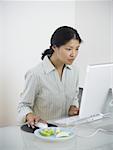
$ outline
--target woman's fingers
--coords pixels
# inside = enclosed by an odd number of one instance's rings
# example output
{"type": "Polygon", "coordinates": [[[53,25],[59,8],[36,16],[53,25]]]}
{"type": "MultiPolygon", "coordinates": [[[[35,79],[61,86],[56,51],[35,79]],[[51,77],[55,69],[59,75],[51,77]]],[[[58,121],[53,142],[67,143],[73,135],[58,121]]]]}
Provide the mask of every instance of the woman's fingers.
{"type": "Polygon", "coordinates": [[[75,115],[79,114],[78,113],[78,110],[74,110],[73,113],[75,115]]]}
{"type": "Polygon", "coordinates": [[[76,106],[71,106],[69,110],[69,111],[68,115],[71,116],[80,114],[79,113],[79,108],[75,107],[76,106]]]}
{"type": "Polygon", "coordinates": [[[35,115],[31,113],[30,113],[26,116],[28,127],[30,127],[35,128],[35,124],[39,122],[46,123],[48,122],[46,121],[41,119],[40,116],[35,115]]]}
{"type": "Polygon", "coordinates": [[[35,123],[39,122],[41,118],[39,117],[41,116],[36,116],[34,117],[35,123]]]}
{"type": "Polygon", "coordinates": [[[77,115],[79,111],[79,108],[75,108],[73,111],[73,114],[77,115]]]}
{"type": "Polygon", "coordinates": [[[35,128],[35,123],[39,118],[39,117],[31,113],[30,113],[26,115],[26,118],[28,126],[29,127],[35,128]]]}
{"type": "Polygon", "coordinates": [[[27,121],[28,127],[36,128],[35,127],[35,123],[34,119],[31,119],[27,121]]]}

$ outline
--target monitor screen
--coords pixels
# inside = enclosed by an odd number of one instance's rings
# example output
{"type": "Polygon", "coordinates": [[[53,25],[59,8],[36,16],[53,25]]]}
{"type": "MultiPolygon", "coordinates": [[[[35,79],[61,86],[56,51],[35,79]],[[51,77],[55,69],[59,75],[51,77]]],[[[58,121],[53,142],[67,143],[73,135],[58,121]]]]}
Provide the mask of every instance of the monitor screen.
{"type": "Polygon", "coordinates": [[[84,84],[82,96],[80,108],[80,112],[79,114],[80,118],[88,117],[95,114],[101,113],[103,110],[103,106],[106,100],[108,92],[110,88],[113,88],[113,63],[108,63],[106,64],[102,64],[88,65],[87,69],[86,76],[84,84]]]}

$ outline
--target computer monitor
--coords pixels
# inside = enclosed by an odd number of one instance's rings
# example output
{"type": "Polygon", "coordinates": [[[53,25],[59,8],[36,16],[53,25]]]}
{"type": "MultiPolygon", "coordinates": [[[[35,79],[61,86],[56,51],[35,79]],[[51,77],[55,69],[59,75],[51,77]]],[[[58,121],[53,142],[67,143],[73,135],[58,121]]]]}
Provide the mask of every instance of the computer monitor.
{"type": "Polygon", "coordinates": [[[81,89],[80,88],[82,95],[80,106],[80,111],[78,116],[75,116],[63,118],[60,119],[55,121],[55,123],[62,125],[69,125],[69,124],[73,125],[77,123],[81,123],[88,122],[95,120],[102,118],[103,115],[100,114],[104,113],[103,110],[105,103],[107,99],[109,91],[109,89],[113,88],[113,63],[108,63],[106,64],[102,64],[88,65],[87,68],[85,80],[83,90],[81,89]],[[102,116],[97,116],[99,114],[102,116]],[[96,118],[93,117],[96,116],[96,118]],[[90,117],[90,121],[89,120],[90,117]]]}
{"type": "Polygon", "coordinates": [[[81,101],[79,117],[82,118],[88,117],[95,114],[102,113],[104,104],[106,100],[108,92],[110,88],[113,88],[113,63],[108,63],[106,64],[102,64],[88,65],[87,69],[86,76],[83,89],[82,97],[81,101]]]}

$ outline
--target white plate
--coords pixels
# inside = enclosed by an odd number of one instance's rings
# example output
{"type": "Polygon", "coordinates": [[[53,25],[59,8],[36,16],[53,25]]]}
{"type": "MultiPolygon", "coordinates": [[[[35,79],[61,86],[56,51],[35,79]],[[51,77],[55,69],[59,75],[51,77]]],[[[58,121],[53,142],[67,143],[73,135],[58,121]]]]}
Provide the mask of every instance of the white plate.
{"type": "Polygon", "coordinates": [[[67,132],[71,133],[70,134],[69,136],[63,137],[56,137],[55,135],[47,136],[42,136],[40,133],[41,130],[42,130],[44,129],[40,129],[35,130],[34,134],[37,136],[35,137],[37,137],[44,140],[49,141],[62,141],[70,139],[74,137],[75,136],[74,131],[70,128],[55,127],[54,127],[48,127],[48,129],[53,128],[51,129],[56,130],[58,128],[62,131],[67,132]]]}

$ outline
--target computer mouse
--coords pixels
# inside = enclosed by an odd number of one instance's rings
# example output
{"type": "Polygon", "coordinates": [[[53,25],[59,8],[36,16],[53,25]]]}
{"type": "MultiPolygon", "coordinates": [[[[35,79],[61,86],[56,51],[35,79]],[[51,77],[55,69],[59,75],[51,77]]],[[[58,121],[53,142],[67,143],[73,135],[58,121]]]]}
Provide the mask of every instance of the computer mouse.
{"type": "Polygon", "coordinates": [[[35,124],[35,126],[40,128],[43,129],[47,128],[48,126],[48,124],[39,122],[35,124]]]}

